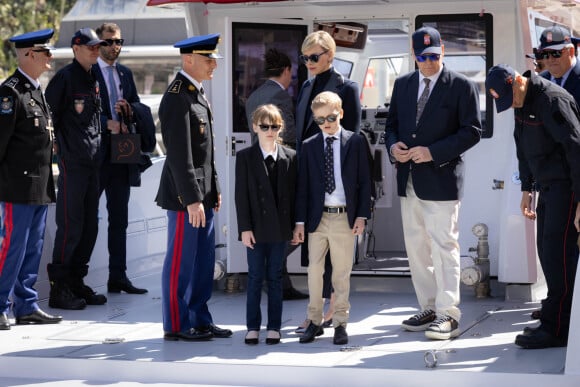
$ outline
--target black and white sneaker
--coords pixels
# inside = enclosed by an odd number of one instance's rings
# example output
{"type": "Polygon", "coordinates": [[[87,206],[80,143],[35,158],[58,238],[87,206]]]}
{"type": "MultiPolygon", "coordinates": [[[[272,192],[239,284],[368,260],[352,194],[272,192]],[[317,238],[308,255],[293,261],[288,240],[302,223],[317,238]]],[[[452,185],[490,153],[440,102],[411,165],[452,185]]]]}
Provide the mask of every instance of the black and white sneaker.
{"type": "Polygon", "coordinates": [[[429,326],[437,317],[436,313],[430,309],[426,309],[420,313],[415,315],[408,319],[403,321],[401,326],[406,330],[416,332],[421,331],[425,331],[429,326]]]}
{"type": "Polygon", "coordinates": [[[425,336],[430,339],[439,340],[445,340],[456,337],[461,333],[458,327],[458,322],[453,318],[449,316],[441,316],[434,320],[425,331],[425,336]]]}

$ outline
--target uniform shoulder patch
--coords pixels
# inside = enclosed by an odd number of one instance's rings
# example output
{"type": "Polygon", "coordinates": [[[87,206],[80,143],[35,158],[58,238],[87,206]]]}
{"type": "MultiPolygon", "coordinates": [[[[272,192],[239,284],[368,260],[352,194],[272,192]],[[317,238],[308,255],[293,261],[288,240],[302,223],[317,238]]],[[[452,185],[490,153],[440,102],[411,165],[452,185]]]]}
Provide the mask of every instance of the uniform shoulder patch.
{"type": "Polygon", "coordinates": [[[180,80],[174,80],[172,84],[169,86],[168,91],[170,93],[179,93],[182,85],[182,81],[180,80]]]}
{"type": "Polygon", "coordinates": [[[13,98],[12,96],[0,96],[0,114],[4,115],[8,114],[12,114],[14,105],[13,98]]]}
{"type": "Polygon", "coordinates": [[[11,77],[5,84],[7,86],[13,88],[18,84],[19,80],[19,79],[15,77],[11,77]]]}

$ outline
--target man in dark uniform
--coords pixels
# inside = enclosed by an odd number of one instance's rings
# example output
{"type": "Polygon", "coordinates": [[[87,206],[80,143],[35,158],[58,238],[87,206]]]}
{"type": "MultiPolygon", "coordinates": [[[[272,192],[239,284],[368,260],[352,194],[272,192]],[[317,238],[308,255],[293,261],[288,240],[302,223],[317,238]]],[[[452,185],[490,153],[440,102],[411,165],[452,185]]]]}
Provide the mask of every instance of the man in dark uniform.
{"type": "Polygon", "coordinates": [[[9,299],[12,292],[12,306],[16,324],[43,324],[60,322],[63,317],[50,315],[38,307],[38,293],[34,288],[38,275],[43,246],[48,204],[55,201],[55,195],[52,168],[52,123],[49,109],[37,78],[51,67],[51,47],[47,44],[54,32],[51,28],[11,37],[10,41],[15,44],[19,68],[0,86],[0,171],[0,330],[10,330],[8,312],[11,306],[9,299]]]}
{"type": "Polygon", "coordinates": [[[100,46],[100,55],[92,70],[99,83],[102,103],[101,124],[103,129],[102,138],[102,146],[104,158],[100,176],[100,193],[105,192],[107,201],[108,223],[109,276],[107,284],[108,292],[117,293],[122,291],[132,294],[147,294],[147,289],[135,287],[126,275],[127,265],[126,251],[128,219],[128,206],[130,195],[131,181],[139,180],[139,166],[135,164],[127,164],[111,163],[110,156],[111,137],[121,132],[128,133],[128,129],[125,124],[121,125],[121,117],[133,119],[132,103],[136,103],[140,101],[134,79],[131,70],[117,62],[123,43],[119,26],[114,23],[103,23],[96,31],[97,35],[109,44],[105,46],[100,46]],[[119,116],[118,111],[124,114],[119,116]]]}
{"type": "Polygon", "coordinates": [[[211,80],[217,64],[216,58],[221,58],[217,49],[219,34],[192,37],[176,43],[173,47],[180,48],[182,68],[165,92],[159,108],[162,135],[167,151],[156,201],[159,206],[167,210],[168,218],[168,246],[162,274],[162,299],[164,340],[206,340],[215,337],[230,337],[233,331],[215,326],[207,304],[212,294],[215,254],[214,210],[219,211],[221,198],[214,158],[213,114],[201,83],[205,80],[211,80]]]}
{"type": "Polygon", "coordinates": [[[537,250],[548,288],[548,297],[543,300],[539,328],[524,328],[524,333],[517,336],[515,342],[518,346],[531,349],[566,346],[569,330],[571,306],[579,251],[577,243],[580,213],[580,112],[574,98],[564,90],[547,80],[528,71],[522,76],[507,65],[497,65],[489,70],[486,80],[486,89],[494,97],[498,113],[513,107],[515,118],[514,136],[516,145],[522,194],[520,206],[523,215],[530,219],[536,219],[537,229],[537,250]],[[536,209],[532,208],[532,188],[534,184],[538,189],[539,195],[536,209]]]}
{"type": "Polygon", "coordinates": [[[88,272],[88,265],[96,240],[98,229],[99,175],[102,156],[100,145],[101,138],[99,85],[91,71],[91,66],[96,63],[99,53],[99,46],[108,44],[99,38],[91,28],[82,28],[75,33],[70,42],[75,56],[73,62],[57,72],[48,85],[46,92],[46,98],[52,110],[56,137],[59,173],[56,212],[57,229],[55,239],[52,263],[48,264],[48,273],[51,284],[49,307],[65,309],[83,309],[87,305],[101,305],[106,303],[106,297],[96,293],[83,282],[88,272]]]}

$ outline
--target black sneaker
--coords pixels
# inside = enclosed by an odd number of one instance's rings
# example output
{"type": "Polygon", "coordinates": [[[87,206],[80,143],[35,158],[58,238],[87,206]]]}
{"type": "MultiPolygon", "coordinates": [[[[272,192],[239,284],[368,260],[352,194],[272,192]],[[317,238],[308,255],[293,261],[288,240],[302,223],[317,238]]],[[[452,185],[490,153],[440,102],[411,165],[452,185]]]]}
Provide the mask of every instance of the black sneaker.
{"type": "Polygon", "coordinates": [[[449,316],[441,316],[431,323],[425,331],[425,336],[430,339],[439,340],[446,340],[451,338],[456,337],[461,333],[458,327],[458,322],[453,318],[449,316]]]}
{"type": "Polygon", "coordinates": [[[422,331],[426,330],[429,325],[436,319],[436,314],[432,309],[427,309],[422,312],[413,316],[408,319],[403,321],[401,326],[406,330],[415,332],[422,331]]]}

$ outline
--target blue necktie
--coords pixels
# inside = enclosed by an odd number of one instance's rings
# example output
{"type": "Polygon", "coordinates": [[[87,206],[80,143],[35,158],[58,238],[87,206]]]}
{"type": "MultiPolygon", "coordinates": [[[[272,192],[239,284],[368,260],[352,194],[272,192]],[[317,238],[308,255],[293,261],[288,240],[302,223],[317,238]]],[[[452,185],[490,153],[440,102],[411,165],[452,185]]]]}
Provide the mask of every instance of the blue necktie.
{"type": "Polygon", "coordinates": [[[326,147],[324,152],[325,168],[325,192],[331,194],[335,189],[335,183],[333,161],[333,141],[336,139],[333,137],[326,137],[326,147]]]}
{"type": "Polygon", "coordinates": [[[556,78],[554,79],[556,84],[559,86],[563,85],[562,84],[562,77],[558,77],[560,78],[556,78]]]}
{"type": "Polygon", "coordinates": [[[117,113],[114,108],[115,105],[118,99],[117,89],[114,77],[114,73],[115,69],[114,66],[107,66],[108,72],[109,93],[111,116],[113,120],[118,121],[118,117],[117,113]]]}

